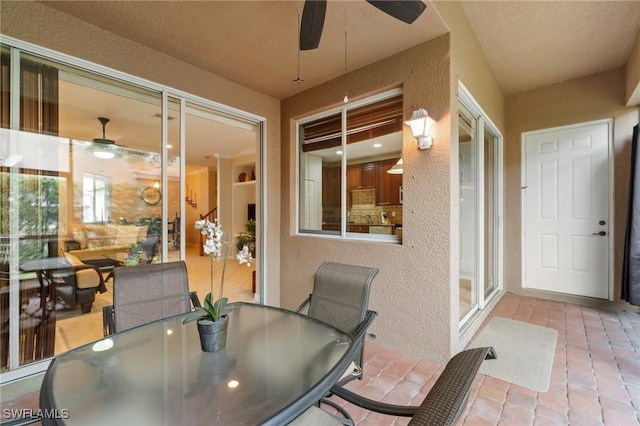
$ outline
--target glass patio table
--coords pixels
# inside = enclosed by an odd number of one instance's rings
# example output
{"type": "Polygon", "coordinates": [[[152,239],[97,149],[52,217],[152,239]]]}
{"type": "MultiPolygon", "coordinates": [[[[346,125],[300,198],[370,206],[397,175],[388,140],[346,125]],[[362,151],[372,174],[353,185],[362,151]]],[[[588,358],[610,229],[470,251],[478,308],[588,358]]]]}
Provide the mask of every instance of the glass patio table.
{"type": "Polygon", "coordinates": [[[44,415],[43,424],[92,425],[159,425],[255,425],[259,424],[280,425],[288,423],[325,395],[347,367],[356,349],[351,337],[324,323],[288,310],[260,305],[237,303],[230,314],[226,348],[214,353],[201,351],[196,322],[182,325],[182,315],[144,325],[100,340],[60,355],[51,362],[42,384],[40,404],[44,415]]]}

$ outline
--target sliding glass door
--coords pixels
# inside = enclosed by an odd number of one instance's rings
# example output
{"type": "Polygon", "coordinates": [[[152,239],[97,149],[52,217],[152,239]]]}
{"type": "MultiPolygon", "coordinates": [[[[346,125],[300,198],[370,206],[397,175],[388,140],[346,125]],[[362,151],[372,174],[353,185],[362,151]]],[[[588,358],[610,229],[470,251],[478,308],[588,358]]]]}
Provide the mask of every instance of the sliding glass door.
{"type": "Polygon", "coordinates": [[[484,308],[500,287],[500,253],[501,247],[500,214],[501,137],[489,120],[467,91],[461,86],[458,117],[459,171],[459,318],[461,328],[478,312],[484,308]]]}

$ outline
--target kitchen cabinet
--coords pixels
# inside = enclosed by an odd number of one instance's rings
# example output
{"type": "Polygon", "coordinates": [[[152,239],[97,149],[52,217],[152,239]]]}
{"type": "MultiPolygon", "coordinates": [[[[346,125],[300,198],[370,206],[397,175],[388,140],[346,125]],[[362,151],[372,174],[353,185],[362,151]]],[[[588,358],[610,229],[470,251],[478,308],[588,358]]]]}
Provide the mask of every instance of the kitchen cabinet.
{"type": "Polygon", "coordinates": [[[329,231],[340,231],[340,224],[323,224],[322,226],[322,230],[329,231]]]}
{"type": "Polygon", "coordinates": [[[341,200],[341,167],[323,167],[322,172],[322,201],[323,207],[339,207],[341,200]]]}
{"type": "Polygon", "coordinates": [[[375,163],[375,183],[376,193],[376,205],[396,205],[401,204],[400,199],[400,188],[402,185],[402,174],[390,174],[386,172],[398,161],[393,159],[375,163]]]}
{"type": "Polygon", "coordinates": [[[366,163],[362,164],[352,165],[347,167],[347,187],[350,189],[354,189],[373,188],[374,186],[375,163],[366,163]]]}
{"type": "MultiPolygon", "coordinates": [[[[347,224],[346,229],[347,232],[358,233],[369,233],[369,224],[347,224]]],[[[326,223],[322,225],[322,230],[329,231],[340,231],[340,224],[332,223],[326,223]]]]}
{"type": "Polygon", "coordinates": [[[347,226],[347,232],[362,233],[369,233],[369,225],[365,224],[350,224],[348,225],[347,226]]]}

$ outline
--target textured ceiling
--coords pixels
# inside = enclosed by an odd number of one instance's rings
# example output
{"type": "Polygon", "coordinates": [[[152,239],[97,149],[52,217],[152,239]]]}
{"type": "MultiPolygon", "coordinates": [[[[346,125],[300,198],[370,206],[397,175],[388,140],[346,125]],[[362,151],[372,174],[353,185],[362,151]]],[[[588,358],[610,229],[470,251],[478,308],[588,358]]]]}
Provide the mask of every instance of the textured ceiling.
{"type": "Polygon", "coordinates": [[[475,32],[504,91],[508,94],[615,68],[624,65],[630,54],[640,23],[640,1],[464,1],[463,7],[475,32]]]}
{"type": "MultiPolygon", "coordinates": [[[[318,49],[299,53],[300,71],[298,75],[298,20],[304,4],[302,0],[288,1],[44,1],[40,3],[123,37],[265,94],[282,99],[342,75],[345,70],[345,22],[347,34],[347,71],[354,70],[446,33],[448,29],[437,11],[438,3],[425,2],[429,7],[412,26],[395,20],[362,0],[329,0],[323,35],[318,49]],[[299,85],[292,81],[298,76],[305,81],[299,85]]],[[[501,87],[508,94],[622,66],[628,58],[640,25],[640,0],[619,1],[487,1],[461,1],[462,6],[489,60],[501,87]]],[[[211,164],[211,146],[201,147],[194,143],[187,154],[189,163],[211,164]]],[[[99,129],[96,118],[102,111],[86,111],[88,127],[99,129]]],[[[115,119],[108,129],[115,134],[128,132],[119,129],[115,119]]],[[[231,158],[242,154],[238,152],[223,154],[231,158]]]]}
{"type": "Polygon", "coordinates": [[[446,33],[447,29],[432,4],[411,26],[398,21],[362,0],[354,1],[329,0],[322,38],[318,49],[300,52],[300,78],[305,81],[299,85],[292,81],[298,76],[298,16],[302,13],[303,1],[48,1],[42,3],[116,34],[263,93],[279,98],[284,98],[343,74],[345,69],[345,21],[347,34],[347,70],[354,70],[446,33]]]}
{"type": "MultiPolygon", "coordinates": [[[[124,37],[263,93],[279,98],[284,98],[343,74],[345,67],[345,21],[347,33],[347,70],[356,69],[448,32],[434,5],[429,2],[426,12],[411,26],[395,20],[362,0],[329,0],[323,36],[318,50],[300,52],[300,76],[304,81],[301,85],[293,82],[297,75],[297,41],[298,15],[302,12],[303,0],[293,1],[46,1],[42,3],[124,37]]],[[[640,1],[463,1],[462,5],[503,89],[510,93],[622,66],[628,57],[640,24],[640,1]]]]}

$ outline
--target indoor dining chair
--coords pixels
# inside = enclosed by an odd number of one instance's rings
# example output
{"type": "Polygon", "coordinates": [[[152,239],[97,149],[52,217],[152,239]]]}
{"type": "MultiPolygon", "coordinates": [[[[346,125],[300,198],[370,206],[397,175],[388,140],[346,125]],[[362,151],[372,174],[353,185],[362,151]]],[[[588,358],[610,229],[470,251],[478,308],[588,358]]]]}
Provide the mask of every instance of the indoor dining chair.
{"type": "Polygon", "coordinates": [[[127,267],[115,267],[113,273],[113,305],[103,307],[103,330],[105,336],[168,317],[188,312],[191,308],[190,303],[194,306],[201,306],[196,292],[189,292],[187,268],[184,261],[152,264],[145,264],[127,267]]]}
{"type": "MultiPolygon", "coordinates": [[[[330,262],[325,262],[320,265],[315,274],[314,285],[311,295],[296,310],[301,313],[308,305],[308,316],[327,323],[348,334],[352,335],[365,318],[368,306],[371,283],[380,270],[375,268],[330,262]]],[[[351,366],[340,379],[339,383],[343,384],[356,378],[362,378],[362,372],[365,334],[363,335],[360,349],[355,357],[351,366]]]]}

